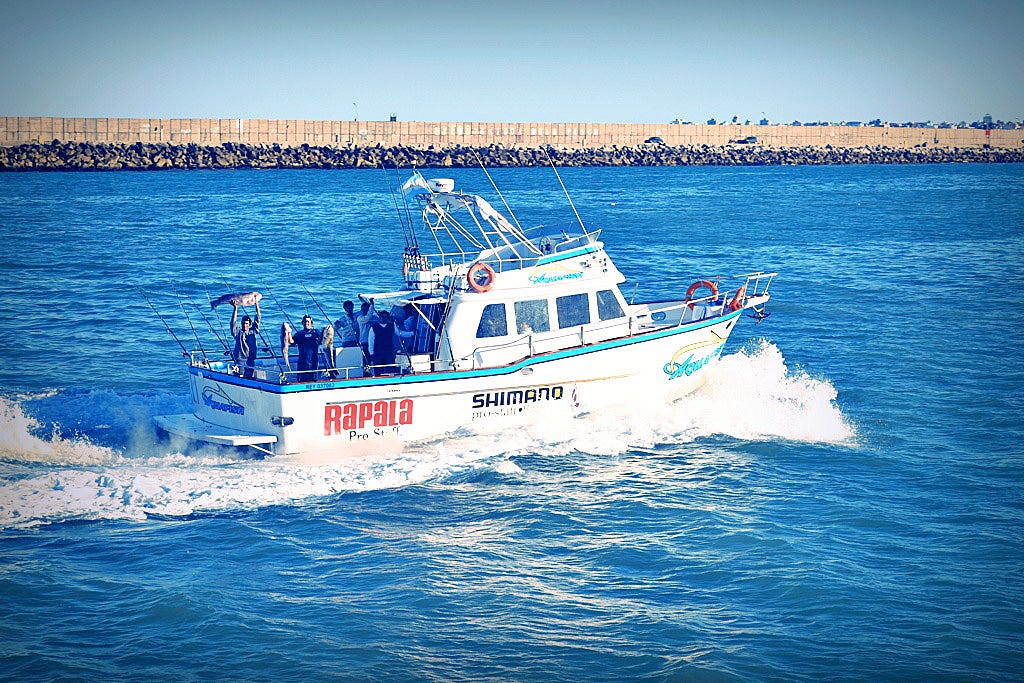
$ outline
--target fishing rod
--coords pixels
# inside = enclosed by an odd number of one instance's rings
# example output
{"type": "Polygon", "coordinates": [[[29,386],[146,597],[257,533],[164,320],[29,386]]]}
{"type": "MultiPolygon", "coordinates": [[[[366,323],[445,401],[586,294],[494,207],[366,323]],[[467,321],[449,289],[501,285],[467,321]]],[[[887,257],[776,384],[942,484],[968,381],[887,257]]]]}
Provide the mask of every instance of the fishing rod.
{"type": "Polygon", "coordinates": [[[301,285],[309,297],[324,316],[327,320],[328,324],[333,325],[330,317],[319,304],[305,285],[301,285]]]}
{"type": "MultiPolygon", "coordinates": [[[[418,242],[416,237],[415,228],[410,210],[408,201],[404,189],[400,188],[402,192],[402,199],[406,214],[406,219],[408,222],[413,246],[418,250],[418,242]]],[[[415,168],[413,165],[413,172],[418,173],[415,168]]],[[[396,174],[397,172],[397,166],[396,168],[396,174]]]]}
{"type": "MultiPolygon", "coordinates": [[[[265,287],[266,292],[274,301],[285,318],[290,329],[294,331],[295,327],[289,316],[286,309],[282,306],[277,298],[269,288],[265,287]]],[[[284,335],[282,335],[281,343],[282,357],[282,361],[289,372],[291,369],[288,353],[288,346],[285,342],[284,335]]]]}
{"type": "Polygon", "coordinates": [[[200,339],[198,333],[193,324],[181,299],[181,294],[174,289],[174,293],[178,301],[180,307],[196,340],[198,346],[205,362],[210,362],[200,339]]]}
{"type": "MultiPolygon", "coordinates": [[[[224,338],[231,336],[228,329],[226,329],[223,322],[214,310],[214,316],[221,328],[224,338]]],[[[213,299],[210,295],[208,287],[204,287],[205,292],[212,309],[213,309],[213,299]]],[[[222,341],[222,345],[224,345],[226,352],[228,348],[226,341],[222,341]]],[[[221,338],[219,334],[217,338],[221,338]]],[[[204,320],[206,317],[204,313],[204,320]]],[[[230,352],[228,352],[229,356],[230,352]]]]}
{"type": "Polygon", "coordinates": [[[226,355],[230,353],[230,352],[225,340],[221,336],[211,323],[203,311],[203,307],[201,305],[194,302],[189,298],[190,305],[197,310],[207,325],[207,327],[214,335],[224,350],[226,355]]]}
{"type": "MultiPolygon", "coordinates": [[[[229,349],[224,339],[210,321],[203,311],[203,306],[193,301],[190,295],[188,299],[189,306],[195,309],[200,314],[207,326],[207,328],[216,338],[222,347],[226,354],[230,353],[229,349]]],[[[181,294],[177,293],[180,299],[181,294]]]]}
{"type": "MultiPolygon", "coordinates": [[[[407,226],[397,201],[397,198],[387,172],[385,164],[382,159],[381,164],[381,168],[384,175],[387,186],[392,198],[396,211],[398,215],[403,235],[409,246],[415,246],[415,239],[412,233],[411,224],[407,226]]],[[[397,165],[396,172],[397,174],[397,165]]]]}
{"type": "Polygon", "coordinates": [[[145,293],[140,287],[136,286],[136,288],[153,311],[164,325],[166,329],[172,337],[178,343],[181,348],[183,353],[183,357],[190,357],[190,353],[181,341],[169,326],[165,319],[153,305],[145,293]]]}
{"type": "MultiPolygon", "coordinates": [[[[305,285],[301,285],[309,297],[327,320],[331,336],[331,347],[333,348],[333,336],[334,332],[333,325],[329,315],[323,309],[318,302],[305,285]]],[[[336,377],[335,370],[335,361],[333,357],[328,357],[325,349],[324,356],[327,361],[327,375],[330,379],[336,377]]]]}

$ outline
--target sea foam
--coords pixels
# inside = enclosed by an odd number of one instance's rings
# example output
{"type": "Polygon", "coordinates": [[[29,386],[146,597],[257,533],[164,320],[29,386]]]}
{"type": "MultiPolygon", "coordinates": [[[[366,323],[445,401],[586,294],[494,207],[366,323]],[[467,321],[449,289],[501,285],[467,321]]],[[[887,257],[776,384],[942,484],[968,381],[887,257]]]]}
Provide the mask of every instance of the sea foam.
{"type": "Polygon", "coordinates": [[[852,442],[856,433],[836,404],[836,391],[829,381],[788,369],[779,348],[763,340],[722,358],[704,387],[672,403],[643,399],[572,419],[539,421],[529,426],[490,434],[462,433],[389,453],[330,461],[288,457],[246,460],[230,451],[212,449],[160,452],[155,441],[138,453],[139,443],[131,444],[132,453],[94,444],[84,437],[63,437],[55,427],[50,436],[37,435],[41,425],[27,413],[19,399],[0,399],[0,475],[0,528],[23,527],[76,519],[144,519],[151,516],[184,516],[298,503],[325,496],[407,486],[471,469],[486,468],[509,477],[523,472],[510,458],[525,454],[557,455],[572,452],[611,456],[664,444],[681,446],[703,437],[721,435],[744,440],[785,440],[839,444],[852,442]]]}

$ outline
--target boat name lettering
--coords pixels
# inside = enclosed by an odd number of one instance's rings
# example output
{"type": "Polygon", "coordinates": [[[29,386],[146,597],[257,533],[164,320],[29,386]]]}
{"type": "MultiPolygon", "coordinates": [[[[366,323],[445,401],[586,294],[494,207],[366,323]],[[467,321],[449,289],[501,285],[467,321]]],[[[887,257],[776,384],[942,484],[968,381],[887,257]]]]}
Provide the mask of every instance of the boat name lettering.
{"type": "Polygon", "coordinates": [[[474,394],[472,398],[473,402],[473,408],[484,408],[488,407],[513,405],[532,402],[561,399],[565,388],[559,386],[543,387],[474,394]]]}
{"type": "Polygon", "coordinates": [[[724,346],[719,346],[709,354],[699,359],[694,360],[693,354],[689,355],[685,361],[678,362],[674,359],[664,366],[663,371],[668,375],[670,380],[685,376],[690,376],[695,372],[699,370],[709,363],[713,359],[721,354],[724,346]]]}
{"type": "Polygon", "coordinates": [[[245,407],[227,396],[220,388],[207,387],[202,390],[202,399],[204,404],[211,409],[238,415],[245,415],[245,407]]]}
{"type": "Polygon", "coordinates": [[[342,404],[330,404],[325,406],[324,435],[328,436],[356,429],[363,429],[369,426],[378,427],[394,427],[412,423],[413,411],[413,399],[393,399],[342,404]]]}
{"type": "Polygon", "coordinates": [[[533,284],[548,284],[568,280],[579,279],[583,278],[583,271],[572,271],[560,266],[543,269],[535,269],[528,279],[533,284]]]}

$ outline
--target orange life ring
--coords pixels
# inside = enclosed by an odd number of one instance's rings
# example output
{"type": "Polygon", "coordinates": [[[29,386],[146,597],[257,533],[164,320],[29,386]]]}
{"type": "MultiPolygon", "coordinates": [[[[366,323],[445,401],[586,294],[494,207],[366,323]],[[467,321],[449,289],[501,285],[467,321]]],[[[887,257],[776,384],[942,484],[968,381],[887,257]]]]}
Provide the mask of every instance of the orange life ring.
{"type": "Polygon", "coordinates": [[[487,263],[477,262],[471,266],[467,274],[468,284],[472,290],[479,293],[483,293],[490,290],[496,277],[495,271],[487,263]]]}
{"type": "Polygon", "coordinates": [[[744,302],[746,290],[746,285],[745,285],[738,289],[734,297],[728,306],[733,312],[744,307],[744,302]]]}
{"type": "Polygon", "coordinates": [[[708,289],[712,292],[711,296],[717,296],[718,290],[716,283],[706,280],[701,280],[693,283],[688,289],[684,303],[688,305],[692,308],[694,304],[690,303],[694,293],[699,289],[703,287],[708,289]]]}

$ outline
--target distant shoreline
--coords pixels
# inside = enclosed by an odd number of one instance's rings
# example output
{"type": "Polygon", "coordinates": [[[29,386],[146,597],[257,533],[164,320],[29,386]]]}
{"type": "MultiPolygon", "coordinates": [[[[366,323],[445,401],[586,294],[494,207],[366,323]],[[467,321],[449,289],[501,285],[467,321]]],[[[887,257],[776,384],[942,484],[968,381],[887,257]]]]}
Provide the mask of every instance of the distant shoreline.
{"type": "Polygon", "coordinates": [[[352,147],[257,145],[230,143],[212,146],[194,144],[53,142],[0,147],[0,171],[84,171],[194,169],[339,169],[393,167],[444,168],[489,167],[529,167],[550,165],[588,167],[669,166],[741,166],[972,163],[1003,163],[1024,162],[1024,150],[1000,148],[888,147],[881,146],[845,147],[820,146],[768,147],[753,145],[674,145],[654,144],[570,149],[546,147],[461,146],[423,149],[408,147],[352,147]]]}

